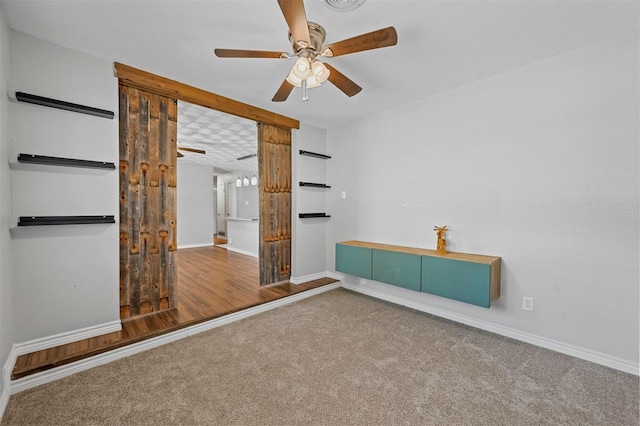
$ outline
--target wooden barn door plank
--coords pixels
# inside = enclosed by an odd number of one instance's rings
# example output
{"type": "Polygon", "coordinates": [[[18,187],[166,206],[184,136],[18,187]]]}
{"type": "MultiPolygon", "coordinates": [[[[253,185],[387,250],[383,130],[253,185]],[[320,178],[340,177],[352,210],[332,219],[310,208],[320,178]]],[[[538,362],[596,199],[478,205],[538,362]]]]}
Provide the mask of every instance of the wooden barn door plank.
{"type": "Polygon", "coordinates": [[[259,228],[260,285],[267,285],[289,281],[291,270],[291,130],[261,123],[258,126],[258,156],[260,163],[259,171],[260,177],[260,206],[261,210],[259,228]]]}
{"type": "Polygon", "coordinates": [[[121,84],[119,88],[120,98],[120,303],[121,319],[175,307],[175,283],[177,279],[177,271],[175,267],[176,203],[176,181],[175,176],[177,127],[176,100],[121,84]]]}

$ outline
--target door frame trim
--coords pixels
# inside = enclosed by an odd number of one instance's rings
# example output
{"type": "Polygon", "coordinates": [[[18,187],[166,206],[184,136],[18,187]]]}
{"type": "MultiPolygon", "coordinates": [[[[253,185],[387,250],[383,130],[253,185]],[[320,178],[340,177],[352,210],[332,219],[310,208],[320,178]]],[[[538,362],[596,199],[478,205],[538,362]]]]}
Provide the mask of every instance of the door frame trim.
{"type": "Polygon", "coordinates": [[[297,120],[222,96],[191,86],[119,63],[115,61],[115,75],[121,83],[151,92],[216,110],[255,121],[287,129],[299,129],[300,124],[297,120]]]}

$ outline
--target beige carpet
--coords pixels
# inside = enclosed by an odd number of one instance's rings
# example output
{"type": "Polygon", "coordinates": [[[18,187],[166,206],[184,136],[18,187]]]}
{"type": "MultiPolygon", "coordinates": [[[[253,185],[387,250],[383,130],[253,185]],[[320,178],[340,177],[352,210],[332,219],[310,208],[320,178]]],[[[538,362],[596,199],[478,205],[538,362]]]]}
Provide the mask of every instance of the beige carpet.
{"type": "Polygon", "coordinates": [[[344,290],[338,289],[155,349],[102,366],[11,396],[2,425],[158,425],[173,424],[196,425],[292,425],[297,424],[330,425],[354,424],[369,425],[405,424],[412,425],[525,425],[530,424],[639,425],[639,377],[631,375],[344,290]]]}

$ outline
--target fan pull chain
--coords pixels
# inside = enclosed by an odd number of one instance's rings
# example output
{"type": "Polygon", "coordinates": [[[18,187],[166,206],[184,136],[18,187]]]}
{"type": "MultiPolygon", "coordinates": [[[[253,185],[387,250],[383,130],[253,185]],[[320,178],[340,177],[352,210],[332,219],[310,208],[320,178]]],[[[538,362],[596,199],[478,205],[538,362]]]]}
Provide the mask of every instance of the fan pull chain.
{"type": "Polygon", "coordinates": [[[309,100],[307,84],[307,82],[305,78],[301,83],[302,91],[302,100],[305,102],[309,100]]]}

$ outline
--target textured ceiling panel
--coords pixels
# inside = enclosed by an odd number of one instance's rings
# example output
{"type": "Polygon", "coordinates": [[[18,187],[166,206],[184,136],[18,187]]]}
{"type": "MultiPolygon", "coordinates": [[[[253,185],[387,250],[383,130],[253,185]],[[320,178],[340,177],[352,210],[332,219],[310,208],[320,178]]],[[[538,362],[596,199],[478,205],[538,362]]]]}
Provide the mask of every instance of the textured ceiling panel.
{"type": "Polygon", "coordinates": [[[257,129],[256,122],[207,108],[184,102],[178,100],[178,146],[183,147],[204,150],[207,154],[201,154],[185,151],[180,151],[184,156],[178,161],[197,164],[214,166],[217,172],[240,170],[257,172],[257,158],[253,157],[245,160],[236,160],[240,157],[257,153],[257,129]]]}

